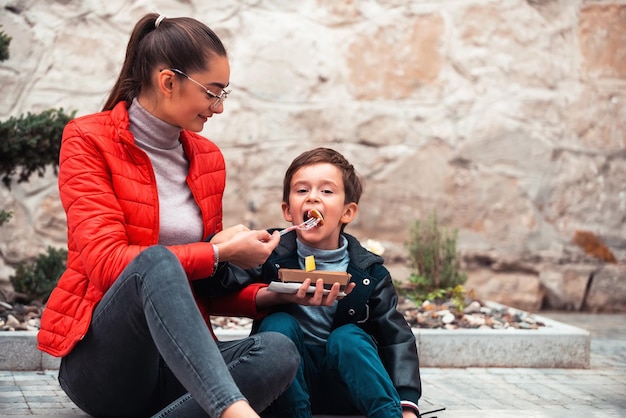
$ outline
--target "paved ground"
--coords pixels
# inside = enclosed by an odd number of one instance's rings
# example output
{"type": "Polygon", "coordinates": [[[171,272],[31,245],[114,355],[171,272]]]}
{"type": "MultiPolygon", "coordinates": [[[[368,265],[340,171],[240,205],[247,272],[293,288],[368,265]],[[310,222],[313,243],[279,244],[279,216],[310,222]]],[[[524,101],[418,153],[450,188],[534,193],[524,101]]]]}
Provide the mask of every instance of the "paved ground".
{"type": "MultiPolygon", "coordinates": [[[[460,368],[450,369],[422,368],[423,392],[421,406],[422,413],[443,407],[447,410],[424,416],[428,418],[437,417],[473,418],[510,417],[560,418],[565,417],[626,417],[626,314],[609,315],[550,313],[541,313],[549,318],[586,329],[591,332],[591,369],[472,368],[460,368]]],[[[67,398],[58,386],[55,371],[37,372],[22,372],[0,371],[0,416],[20,417],[43,416],[58,418],[84,416],[67,398]]]]}

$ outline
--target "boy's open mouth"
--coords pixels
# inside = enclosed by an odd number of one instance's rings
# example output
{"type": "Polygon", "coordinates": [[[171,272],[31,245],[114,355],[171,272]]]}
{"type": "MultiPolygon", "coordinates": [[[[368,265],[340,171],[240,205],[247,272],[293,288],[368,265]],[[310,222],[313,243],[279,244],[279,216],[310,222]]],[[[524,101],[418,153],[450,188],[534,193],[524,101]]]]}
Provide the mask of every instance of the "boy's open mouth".
{"type": "Polygon", "coordinates": [[[310,209],[303,214],[303,220],[306,221],[311,218],[314,218],[318,219],[317,227],[322,226],[324,222],[323,217],[323,216],[318,210],[314,209],[310,209]]]}

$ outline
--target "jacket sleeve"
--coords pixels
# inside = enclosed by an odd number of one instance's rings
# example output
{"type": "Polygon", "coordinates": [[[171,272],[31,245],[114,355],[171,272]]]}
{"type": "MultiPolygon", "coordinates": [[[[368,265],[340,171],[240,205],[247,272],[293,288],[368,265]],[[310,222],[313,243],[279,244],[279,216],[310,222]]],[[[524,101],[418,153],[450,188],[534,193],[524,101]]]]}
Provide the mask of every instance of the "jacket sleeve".
{"type": "Polygon", "coordinates": [[[192,285],[194,293],[198,299],[202,301],[213,315],[232,316],[243,316],[254,319],[260,319],[267,315],[268,310],[258,311],[256,307],[256,295],[260,289],[267,286],[263,279],[263,267],[254,268],[245,270],[229,263],[223,263],[213,277],[195,281],[192,285]]]}
{"type": "Polygon", "coordinates": [[[204,304],[212,315],[223,316],[241,316],[253,319],[260,319],[267,315],[267,311],[260,311],[256,309],[256,295],[259,290],[268,285],[260,283],[254,283],[240,290],[218,297],[214,297],[204,294],[199,296],[204,304]]]}
{"type": "Polygon", "coordinates": [[[419,361],[416,344],[416,339],[410,327],[401,313],[397,310],[398,296],[389,273],[377,285],[369,300],[370,310],[370,317],[367,325],[378,344],[380,357],[394,384],[402,400],[410,401],[417,404],[421,396],[421,381],[419,367],[419,361]]]}

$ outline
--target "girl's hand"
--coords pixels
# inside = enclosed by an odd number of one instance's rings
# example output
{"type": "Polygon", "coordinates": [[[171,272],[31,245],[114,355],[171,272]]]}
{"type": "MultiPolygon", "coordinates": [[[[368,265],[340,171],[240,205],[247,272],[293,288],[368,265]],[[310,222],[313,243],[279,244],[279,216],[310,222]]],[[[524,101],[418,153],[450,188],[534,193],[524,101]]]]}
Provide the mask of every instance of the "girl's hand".
{"type": "Polygon", "coordinates": [[[226,234],[219,238],[224,238],[230,233],[229,239],[223,242],[217,243],[214,242],[215,238],[211,242],[218,246],[219,256],[220,261],[227,261],[243,269],[253,268],[263,264],[278,245],[280,238],[278,230],[271,235],[265,230],[241,230],[239,227],[230,228],[226,234]]]}
{"type": "Polygon", "coordinates": [[[224,229],[213,236],[210,242],[216,244],[222,243],[231,240],[237,233],[249,231],[251,230],[243,224],[239,224],[234,226],[224,229]]]}

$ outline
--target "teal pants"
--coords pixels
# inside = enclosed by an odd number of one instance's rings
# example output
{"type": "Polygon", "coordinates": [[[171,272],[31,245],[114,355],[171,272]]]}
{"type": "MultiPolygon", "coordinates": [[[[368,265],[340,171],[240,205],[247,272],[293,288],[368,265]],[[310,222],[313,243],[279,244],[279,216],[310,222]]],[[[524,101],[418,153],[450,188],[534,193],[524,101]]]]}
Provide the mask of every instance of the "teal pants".
{"type": "Polygon", "coordinates": [[[288,313],[274,313],[263,319],[258,332],[274,331],[284,334],[294,342],[301,356],[300,366],[294,380],[287,390],[261,415],[268,418],[309,418],[314,414],[353,415],[362,414],[372,418],[402,417],[402,411],[399,396],[378,355],[377,347],[372,337],[354,324],[347,324],[332,331],[325,346],[314,346],[305,344],[302,331],[298,322],[288,313]]]}

